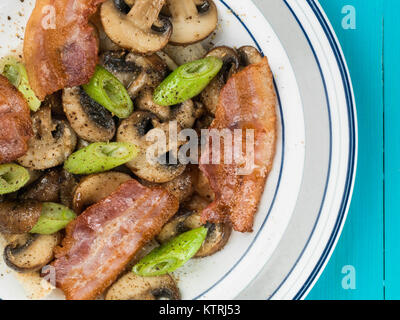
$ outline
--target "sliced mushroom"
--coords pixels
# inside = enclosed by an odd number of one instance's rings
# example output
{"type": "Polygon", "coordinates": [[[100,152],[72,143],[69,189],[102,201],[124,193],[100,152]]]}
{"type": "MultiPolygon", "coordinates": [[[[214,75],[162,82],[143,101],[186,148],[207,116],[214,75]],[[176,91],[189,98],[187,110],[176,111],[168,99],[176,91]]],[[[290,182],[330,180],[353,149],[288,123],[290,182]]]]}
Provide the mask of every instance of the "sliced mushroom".
{"type": "Polygon", "coordinates": [[[122,184],[127,181],[133,179],[128,175],[123,173],[117,172],[105,172],[107,173],[94,174],[86,177],[80,181],[75,190],[73,196],[73,204],[72,208],[76,213],[80,213],[85,210],[89,206],[98,202],[104,198],[108,196],[118,188],[122,184]]]}
{"type": "Polygon", "coordinates": [[[240,62],[242,66],[248,66],[248,65],[257,63],[261,61],[262,57],[261,53],[254,47],[250,46],[244,46],[238,49],[238,53],[240,57],[240,62]]]}
{"type": "Polygon", "coordinates": [[[37,271],[50,262],[54,257],[54,250],[60,242],[61,238],[60,233],[50,235],[25,234],[16,241],[9,244],[5,247],[3,255],[5,263],[14,270],[21,273],[37,271]]]}
{"type": "Polygon", "coordinates": [[[108,141],[112,139],[115,133],[116,128],[114,120],[111,113],[102,106],[89,97],[84,90],[79,87],[72,88],[67,88],[63,90],[63,109],[71,126],[79,137],[90,142],[104,141],[108,141]]]}
{"type": "Polygon", "coordinates": [[[59,170],[55,170],[53,169],[44,174],[41,178],[34,183],[22,194],[21,193],[20,199],[25,200],[29,199],[38,201],[43,202],[59,202],[60,184],[60,174],[59,170]]]}
{"type": "Polygon", "coordinates": [[[178,64],[166,53],[162,51],[159,51],[156,53],[164,63],[168,66],[169,70],[173,71],[174,70],[177,68],[178,68],[178,64]]]}
{"type": "Polygon", "coordinates": [[[134,98],[138,95],[139,91],[146,87],[154,88],[165,78],[169,71],[168,67],[160,57],[155,54],[147,56],[143,56],[132,53],[129,53],[123,50],[119,51],[112,51],[104,53],[101,57],[101,63],[108,71],[112,73],[123,83],[131,97],[134,98]]]}
{"type": "MultiPolygon", "coordinates": [[[[139,149],[139,154],[131,161],[125,165],[130,168],[134,174],[143,179],[151,182],[162,183],[170,181],[176,178],[184,171],[186,166],[181,164],[177,160],[177,149],[185,142],[179,141],[169,141],[169,134],[171,122],[161,123],[157,117],[152,113],[141,111],[136,111],[129,118],[122,121],[117,133],[117,141],[128,142],[136,145],[139,149]],[[167,144],[158,150],[151,159],[147,159],[147,149],[156,143],[148,138],[153,134],[155,129],[164,131],[165,139],[167,144]],[[166,164],[159,160],[167,158],[166,164]],[[170,161],[174,157],[176,163],[170,161]]],[[[177,125],[177,133],[179,134],[181,128],[177,125]]]]}
{"type": "Polygon", "coordinates": [[[105,298],[107,300],[159,300],[163,299],[174,300],[180,300],[181,296],[175,282],[170,275],[166,275],[155,277],[140,277],[131,272],[129,272],[117,281],[108,291],[105,298]]]}
{"type": "Polygon", "coordinates": [[[183,47],[181,46],[177,46],[169,44],[162,50],[178,65],[186,64],[186,63],[203,58],[207,54],[207,50],[203,47],[202,43],[195,43],[197,44],[188,45],[183,47]]]}
{"type": "Polygon", "coordinates": [[[196,171],[197,175],[195,175],[194,182],[194,189],[196,192],[198,194],[209,201],[214,201],[215,195],[214,191],[212,190],[208,179],[204,174],[204,173],[197,168],[196,167],[195,173],[196,171]]]}
{"type": "Polygon", "coordinates": [[[17,160],[24,167],[40,170],[51,168],[62,164],[74,150],[76,145],[77,139],[76,134],[70,126],[67,121],[63,120],[52,119],[51,109],[47,107],[43,107],[32,116],[34,135],[29,141],[29,148],[26,154],[17,160]]]}
{"type": "Polygon", "coordinates": [[[201,41],[207,37],[216,29],[218,20],[218,14],[216,6],[212,0],[206,0],[202,1],[194,0],[167,0],[168,8],[170,12],[173,30],[170,42],[175,44],[184,45],[201,41]]]}
{"type": "Polygon", "coordinates": [[[200,96],[201,100],[209,112],[214,115],[218,105],[220,92],[232,74],[236,73],[239,67],[239,57],[234,49],[225,46],[221,46],[213,49],[206,55],[207,57],[211,56],[219,58],[223,61],[223,66],[218,74],[202,92],[200,96]]]}
{"type": "Polygon", "coordinates": [[[152,187],[158,186],[163,188],[167,190],[168,192],[176,197],[180,203],[182,203],[187,200],[191,197],[194,191],[193,183],[194,179],[194,173],[191,167],[192,166],[188,166],[184,172],[180,175],[171,181],[161,184],[152,183],[147,181],[141,181],[145,186],[152,187]]]}
{"type": "Polygon", "coordinates": [[[40,202],[33,200],[27,200],[25,201],[15,202],[5,201],[0,203],[0,232],[8,234],[22,234],[30,231],[34,227],[38,220],[41,214],[42,209],[42,205],[40,202]]]}
{"type": "Polygon", "coordinates": [[[90,18],[90,22],[96,27],[98,35],[99,43],[99,52],[114,51],[122,49],[114,42],[108,37],[104,30],[104,28],[102,24],[100,14],[100,10],[99,10],[90,18]]]}
{"type": "MultiPolygon", "coordinates": [[[[156,238],[160,243],[164,243],[182,233],[202,226],[200,214],[203,209],[206,208],[209,203],[208,201],[196,195],[192,199],[182,206],[180,213],[174,217],[171,221],[166,224],[156,238]]],[[[212,224],[208,223],[206,226],[208,229],[207,237],[199,251],[196,253],[195,257],[199,258],[209,256],[221,250],[225,246],[228,241],[232,231],[232,229],[229,224],[225,223],[212,224]]]]}
{"type": "Polygon", "coordinates": [[[77,182],[73,175],[65,170],[56,169],[52,169],[47,172],[43,174],[40,178],[27,188],[19,197],[20,200],[34,200],[42,202],[53,202],[60,203],[68,207],[71,207],[72,201],[72,195],[73,191],[76,186],[77,182]]]}
{"type": "Polygon", "coordinates": [[[141,91],[136,101],[136,105],[138,109],[144,111],[148,111],[156,115],[163,122],[167,121],[176,120],[177,122],[183,129],[188,128],[192,128],[196,119],[201,115],[202,111],[198,104],[195,103],[190,99],[180,104],[172,106],[163,106],[156,104],[153,100],[153,89],[148,88],[141,91]]]}
{"type": "Polygon", "coordinates": [[[164,47],[168,42],[172,33],[172,25],[168,18],[160,16],[160,12],[166,0],[136,0],[133,6],[129,7],[124,0],[107,0],[101,7],[101,20],[105,31],[109,38],[119,46],[138,53],[146,54],[158,51],[164,47]]]}
{"type": "Polygon", "coordinates": [[[68,208],[72,208],[74,191],[77,186],[77,180],[74,176],[74,175],[65,170],[61,170],[60,175],[60,192],[59,196],[61,204],[68,207],[68,208]]]}

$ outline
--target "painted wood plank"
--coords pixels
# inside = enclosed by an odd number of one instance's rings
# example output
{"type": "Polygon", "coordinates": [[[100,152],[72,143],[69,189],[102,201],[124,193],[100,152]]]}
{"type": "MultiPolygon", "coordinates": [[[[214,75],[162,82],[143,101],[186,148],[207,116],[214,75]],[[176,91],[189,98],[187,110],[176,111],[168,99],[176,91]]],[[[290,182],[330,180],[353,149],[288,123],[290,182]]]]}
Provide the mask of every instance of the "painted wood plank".
{"type": "Polygon", "coordinates": [[[385,63],[384,72],[384,87],[385,106],[384,110],[385,122],[385,228],[385,291],[387,299],[400,299],[400,272],[399,268],[400,258],[400,183],[400,131],[399,127],[400,113],[400,94],[399,85],[400,63],[400,33],[398,13],[400,9],[400,1],[396,0],[386,0],[384,8],[385,15],[384,22],[384,59],[385,63]]]}
{"type": "MultiPolygon", "coordinates": [[[[332,24],[341,43],[349,67],[356,96],[359,131],[359,155],[357,175],[352,203],[346,224],[335,251],[331,259],[318,282],[309,295],[307,299],[384,299],[383,278],[384,274],[383,261],[383,219],[383,132],[382,55],[383,34],[382,29],[383,0],[319,0],[332,24]],[[356,30],[345,30],[342,26],[342,20],[345,15],[341,11],[347,4],[355,7],[356,19],[356,30]],[[350,276],[354,270],[355,279],[354,288],[345,280],[352,280],[344,276],[350,276]],[[341,285],[344,278],[345,286],[341,285]]],[[[400,171],[398,166],[397,171],[400,182],[400,171]]],[[[397,150],[400,159],[400,149],[397,150]]]]}

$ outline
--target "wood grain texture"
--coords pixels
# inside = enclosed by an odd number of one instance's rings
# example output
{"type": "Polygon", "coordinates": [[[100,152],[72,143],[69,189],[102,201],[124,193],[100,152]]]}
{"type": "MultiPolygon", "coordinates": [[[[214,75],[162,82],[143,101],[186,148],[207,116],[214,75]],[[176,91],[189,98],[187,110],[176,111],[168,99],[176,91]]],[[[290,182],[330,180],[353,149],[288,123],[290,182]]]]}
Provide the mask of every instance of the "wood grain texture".
{"type": "MultiPolygon", "coordinates": [[[[359,130],[359,154],[357,175],[353,197],[348,217],[338,244],[327,266],[319,280],[309,295],[307,299],[384,299],[384,242],[383,159],[383,80],[383,9],[385,0],[319,0],[335,30],[341,44],[350,70],[356,98],[359,130]],[[342,28],[342,19],[346,16],[341,12],[345,5],[352,5],[356,10],[356,30],[342,28]],[[343,267],[348,265],[353,266],[355,271],[355,289],[343,289],[342,281],[346,274],[342,274],[343,267]]],[[[393,179],[393,183],[400,184],[400,161],[397,162],[397,167],[393,166],[391,170],[397,170],[397,178],[393,179]]],[[[399,109],[392,111],[391,115],[386,115],[395,127],[394,118],[400,116],[399,109]]],[[[400,159],[400,150],[398,142],[395,148],[400,159]]],[[[397,218],[397,226],[400,226],[400,214],[397,218]]],[[[400,134],[397,126],[397,142],[400,134]]],[[[395,273],[393,267],[389,269],[395,273]]],[[[394,227],[392,237],[395,232],[394,227]]],[[[400,262],[400,252],[398,258],[400,262]]]]}

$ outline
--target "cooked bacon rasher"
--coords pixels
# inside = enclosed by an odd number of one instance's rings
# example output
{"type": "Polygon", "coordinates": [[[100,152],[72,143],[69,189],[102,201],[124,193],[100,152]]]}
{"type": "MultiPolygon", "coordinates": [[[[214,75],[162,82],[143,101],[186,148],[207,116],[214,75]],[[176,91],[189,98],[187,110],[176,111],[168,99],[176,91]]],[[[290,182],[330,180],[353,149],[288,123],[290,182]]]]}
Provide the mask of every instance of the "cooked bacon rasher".
{"type": "MultiPolygon", "coordinates": [[[[273,84],[273,77],[266,57],[261,62],[249,66],[231,77],[221,92],[215,118],[210,129],[227,130],[242,129],[242,139],[243,152],[246,152],[246,129],[254,129],[254,168],[248,174],[240,175],[238,170],[244,165],[235,161],[231,164],[224,164],[224,160],[219,164],[208,164],[212,158],[212,147],[208,147],[201,157],[200,168],[208,178],[211,186],[216,195],[215,199],[202,213],[203,222],[209,221],[216,223],[230,221],[236,231],[245,232],[252,231],[255,214],[264,189],[267,177],[272,167],[275,151],[277,133],[276,124],[276,97],[273,84]]],[[[220,150],[222,160],[224,151],[220,150]]]]}
{"type": "Polygon", "coordinates": [[[32,124],[29,107],[23,96],[5,77],[0,75],[0,164],[13,161],[25,154],[28,148],[28,140],[33,135],[32,124]]]}
{"type": "Polygon", "coordinates": [[[137,252],[150,240],[159,233],[163,225],[177,212],[179,204],[176,198],[163,189],[159,188],[148,188],[143,186],[135,180],[130,180],[123,184],[113,194],[87,209],[74,221],[67,226],[65,238],[62,243],[62,247],[57,250],[54,265],[55,269],[57,286],[63,290],[68,300],[79,300],[94,299],[112,284],[137,252]]]}
{"type": "Polygon", "coordinates": [[[95,29],[88,23],[89,19],[96,11],[98,7],[104,0],[37,0],[36,5],[31,15],[26,28],[23,51],[30,84],[41,101],[48,95],[66,87],[71,87],[87,83],[93,74],[98,60],[98,39],[95,29]]]}

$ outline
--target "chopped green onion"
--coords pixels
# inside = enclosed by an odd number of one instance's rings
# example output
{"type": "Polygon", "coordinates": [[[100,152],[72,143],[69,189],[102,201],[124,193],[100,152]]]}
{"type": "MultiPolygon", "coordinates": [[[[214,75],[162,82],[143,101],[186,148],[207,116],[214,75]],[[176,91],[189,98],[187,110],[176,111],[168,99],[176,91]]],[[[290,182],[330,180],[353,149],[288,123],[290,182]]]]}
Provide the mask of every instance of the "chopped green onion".
{"type": "Polygon", "coordinates": [[[208,229],[204,227],[200,227],[181,234],[168,242],[153,250],[133,267],[132,271],[139,276],[157,276],[166,274],[174,271],[183,265],[196,254],[201,247],[207,235],[208,229]]]}
{"type": "Polygon", "coordinates": [[[127,91],[121,82],[116,77],[101,66],[97,66],[94,74],[89,83],[82,86],[86,93],[94,100],[119,118],[127,118],[133,113],[133,103],[127,91]]]}
{"type": "Polygon", "coordinates": [[[21,188],[27,183],[30,178],[29,172],[23,167],[13,163],[5,164],[0,165],[0,194],[5,194],[15,192],[21,188]]]}
{"type": "Polygon", "coordinates": [[[42,211],[38,221],[29,233],[34,233],[46,235],[52,234],[57,232],[65,228],[68,224],[70,222],[76,218],[76,214],[71,210],[67,207],[60,204],[53,203],[49,202],[45,202],[42,206],[42,211]]]}
{"type": "Polygon", "coordinates": [[[138,152],[136,146],[132,144],[124,142],[113,142],[109,143],[97,142],[98,143],[93,143],[86,147],[77,151],[68,157],[64,164],[64,168],[69,172],[75,174],[89,174],[107,171],[130,161],[136,156],[138,152]]]}
{"type": "Polygon", "coordinates": [[[203,59],[194,61],[183,65],[179,67],[166,78],[155,90],[153,98],[154,102],[163,106],[168,106],[181,103],[196,96],[201,93],[218,73],[223,65],[222,60],[215,57],[208,57],[203,59]]]}
{"type": "Polygon", "coordinates": [[[31,110],[35,112],[40,108],[41,103],[30,86],[25,66],[20,62],[19,62],[13,57],[4,57],[0,62],[0,73],[4,76],[22,93],[26,100],[31,110]]]}

